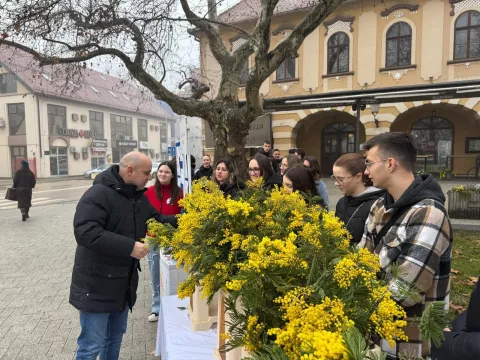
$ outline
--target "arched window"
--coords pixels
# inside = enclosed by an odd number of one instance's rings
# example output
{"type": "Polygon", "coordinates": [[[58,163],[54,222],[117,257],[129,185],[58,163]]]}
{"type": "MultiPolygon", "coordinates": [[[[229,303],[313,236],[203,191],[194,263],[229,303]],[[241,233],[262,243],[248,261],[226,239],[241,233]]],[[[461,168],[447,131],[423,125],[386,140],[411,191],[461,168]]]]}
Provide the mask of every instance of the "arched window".
{"type": "MultiPolygon", "coordinates": [[[[447,119],[434,116],[426,118],[422,119],[415,122],[412,128],[412,136],[415,138],[418,149],[418,155],[430,155],[431,157],[427,159],[427,171],[432,172],[439,172],[446,167],[447,157],[452,154],[453,124],[447,119]]],[[[418,160],[418,167],[423,168],[424,160],[418,160]]]]}
{"type": "Polygon", "coordinates": [[[343,32],[337,32],[330,37],[328,41],[328,52],[327,73],[330,74],[348,72],[349,70],[349,38],[347,34],[343,32]]]}
{"type": "Polygon", "coordinates": [[[455,23],[454,54],[454,59],[456,60],[480,57],[480,12],[471,10],[473,11],[467,11],[458,17],[455,23]]]}
{"type": "Polygon", "coordinates": [[[385,67],[391,67],[411,65],[412,30],[409,24],[405,22],[397,22],[388,29],[386,36],[386,60],[385,67]]]}

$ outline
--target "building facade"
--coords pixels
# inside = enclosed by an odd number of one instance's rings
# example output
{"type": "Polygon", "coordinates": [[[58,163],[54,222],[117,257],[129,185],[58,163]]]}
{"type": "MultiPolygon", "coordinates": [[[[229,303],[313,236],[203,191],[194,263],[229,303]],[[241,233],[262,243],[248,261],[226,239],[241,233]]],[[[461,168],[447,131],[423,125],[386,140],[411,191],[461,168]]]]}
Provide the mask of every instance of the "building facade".
{"type": "Polygon", "coordinates": [[[137,150],[146,154],[154,161],[168,160],[168,147],[171,143],[171,132],[174,122],[173,116],[156,101],[140,98],[135,88],[123,85],[120,79],[94,71],[88,70],[78,85],[72,81],[67,81],[48,69],[38,69],[38,74],[33,73],[24,55],[12,53],[11,57],[5,56],[5,51],[0,51],[0,153],[0,178],[11,178],[23,159],[28,160],[31,168],[39,178],[82,175],[86,170],[98,167],[106,163],[117,163],[123,155],[130,151],[137,150]]]}
{"type": "MultiPolygon", "coordinates": [[[[368,1],[346,1],[304,40],[296,58],[288,58],[262,85],[261,96],[267,99],[290,99],[340,92],[360,93],[367,89],[383,89],[407,86],[480,80],[480,0],[419,1],[381,3],[368,1]]],[[[356,113],[351,105],[321,107],[312,102],[312,107],[271,112],[271,134],[275,147],[285,154],[291,148],[301,148],[320,159],[324,172],[329,173],[335,160],[344,153],[359,150],[354,146],[375,135],[390,131],[401,131],[413,134],[419,146],[419,167],[437,174],[448,168],[459,174],[466,174],[480,154],[480,97],[470,97],[469,90],[462,90],[464,98],[435,98],[419,101],[402,101],[402,94],[384,96],[379,109],[374,111],[369,105],[360,114],[360,131],[356,132],[356,113]]],[[[272,49],[283,41],[306,14],[303,0],[280,1],[272,26],[271,43],[272,49]]],[[[210,51],[206,37],[200,35],[202,76],[212,89],[210,96],[214,96],[220,72],[220,68],[210,51]]],[[[221,20],[249,30],[254,18],[251,10],[256,0],[243,0],[219,16],[221,20]]],[[[232,52],[246,40],[232,30],[224,27],[222,34],[226,45],[232,52]]],[[[254,65],[251,57],[241,77],[246,81],[248,70],[254,65]]],[[[244,99],[245,86],[239,88],[240,99],[244,99]]]]}

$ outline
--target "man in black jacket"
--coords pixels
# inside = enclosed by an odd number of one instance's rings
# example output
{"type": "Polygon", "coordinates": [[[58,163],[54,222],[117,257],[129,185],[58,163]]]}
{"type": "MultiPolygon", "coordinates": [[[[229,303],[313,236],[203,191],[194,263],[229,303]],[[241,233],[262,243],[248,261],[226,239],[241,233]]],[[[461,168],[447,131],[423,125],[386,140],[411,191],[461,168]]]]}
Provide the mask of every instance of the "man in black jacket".
{"type": "Polygon", "coordinates": [[[467,311],[458,316],[453,323],[452,331],[448,328],[444,330],[444,340],[439,348],[434,347],[432,350],[432,360],[476,360],[480,359],[480,278],[472,294],[467,311]]]}
{"type": "Polygon", "coordinates": [[[113,360],[118,359],[123,335],[127,329],[128,309],[132,309],[135,303],[138,280],[139,260],[146,256],[150,249],[140,240],[146,236],[147,227],[146,221],[153,217],[161,222],[170,222],[175,225],[175,218],[168,218],[156,212],[144,195],[145,187],[150,178],[152,164],[148,156],[137,152],[130,152],[122,158],[119,165],[115,165],[96,177],[93,185],[79,201],[74,218],[74,232],[77,243],[70,293],[70,302],[80,313],[81,333],[78,340],[77,360],[95,359],[99,355],[101,360],[113,360]]]}

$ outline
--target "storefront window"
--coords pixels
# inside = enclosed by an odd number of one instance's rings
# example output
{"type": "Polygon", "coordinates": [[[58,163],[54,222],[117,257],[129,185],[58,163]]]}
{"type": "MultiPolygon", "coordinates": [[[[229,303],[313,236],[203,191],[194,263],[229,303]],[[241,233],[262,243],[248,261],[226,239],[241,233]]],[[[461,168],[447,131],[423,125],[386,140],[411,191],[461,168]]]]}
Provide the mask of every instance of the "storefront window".
{"type": "Polygon", "coordinates": [[[66,128],[66,107],[48,104],[47,107],[48,116],[49,132],[49,136],[59,136],[60,132],[59,132],[61,128],[66,128]]]}
{"type": "Polygon", "coordinates": [[[50,172],[52,176],[57,176],[68,175],[68,151],[67,147],[51,147],[50,152],[50,172]]]}
{"type": "Polygon", "coordinates": [[[105,164],[105,157],[91,157],[91,169],[95,169],[105,164]]]}
{"type": "MultiPolygon", "coordinates": [[[[433,116],[428,118],[422,119],[415,122],[412,128],[412,136],[415,138],[418,149],[418,155],[424,155],[428,156],[426,162],[427,166],[425,171],[433,173],[437,173],[446,167],[447,160],[447,156],[452,155],[453,125],[449,120],[433,116]]],[[[417,169],[423,169],[425,163],[425,159],[421,158],[417,160],[417,169]]]]}
{"type": "Polygon", "coordinates": [[[26,135],[25,114],[25,108],[23,102],[18,104],[8,104],[8,112],[9,134],[10,136],[19,135],[26,135]]]}

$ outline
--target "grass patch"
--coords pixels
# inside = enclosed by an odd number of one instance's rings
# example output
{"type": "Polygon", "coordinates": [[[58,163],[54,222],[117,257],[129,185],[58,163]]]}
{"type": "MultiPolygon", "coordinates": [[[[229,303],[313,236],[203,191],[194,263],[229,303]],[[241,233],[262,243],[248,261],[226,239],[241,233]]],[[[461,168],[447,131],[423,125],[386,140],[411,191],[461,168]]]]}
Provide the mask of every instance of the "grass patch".
{"type": "Polygon", "coordinates": [[[471,294],[476,284],[477,279],[480,273],[480,232],[470,231],[464,231],[454,230],[453,249],[452,264],[450,304],[450,313],[452,320],[457,314],[466,310],[470,299],[471,294]]]}

